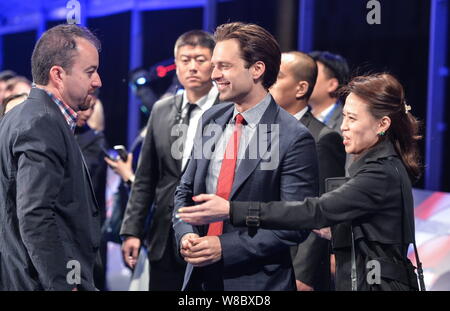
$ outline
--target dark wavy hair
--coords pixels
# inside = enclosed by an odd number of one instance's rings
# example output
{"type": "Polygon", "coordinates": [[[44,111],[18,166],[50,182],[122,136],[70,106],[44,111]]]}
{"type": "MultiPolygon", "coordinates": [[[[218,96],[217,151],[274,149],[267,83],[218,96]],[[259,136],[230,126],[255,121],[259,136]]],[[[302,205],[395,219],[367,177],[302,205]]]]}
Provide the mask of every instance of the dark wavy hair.
{"type": "Polygon", "coordinates": [[[394,76],[388,73],[378,73],[354,77],[347,85],[340,89],[340,95],[345,96],[351,93],[359,97],[368,105],[370,113],[377,119],[387,116],[391,119],[391,124],[384,137],[392,142],[413,181],[417,180],[420,176],[422,170],[417,142],[422,138],[419,134],[420,123],[410,112],[405,99],[404,88],[394,76]]]}
{"type": "Polygon", "coordinates": [[[42,85],[47,85],[49,81],[49,72],[52,66],[60,66],[70,73],[75,57],[78,53],[76,39],[83,38],[87,40],[94,45],[99,52],[101,48],[100,42],[97,38],[91,31],[84,27],[73,24],[61,24],[47,30],[41,37],[36,44],[33,51],[31,62],[33,82],[42,85]]]}
{"type": "Polygon", "coordinates": [[[265,71],[262,77],[262,85],[268,90],[275,82],[278,75],[281,62],[281,53],[279,45],[273,36],[265,29],[255,24],[248,24],[240,22],[219,25],[214,34],[216,43],[222,41],[233,39],[236,39],[239,43],[242,59],[246,62],[247,68],[254,64],[258,61],[262,61],[265,65],[265,71]]]}

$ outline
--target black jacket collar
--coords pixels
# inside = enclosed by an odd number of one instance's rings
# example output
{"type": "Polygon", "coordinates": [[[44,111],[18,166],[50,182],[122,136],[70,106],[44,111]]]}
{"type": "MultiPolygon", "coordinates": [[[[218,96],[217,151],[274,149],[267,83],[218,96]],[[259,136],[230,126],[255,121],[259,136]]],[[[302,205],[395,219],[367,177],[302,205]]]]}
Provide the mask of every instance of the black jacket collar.
{"type": "Polygon", "coordinates": [[[350,176],[354,176],[359,169],[364,165],[371,162],[376,162],[383,158],[387,158],[392,156],[399,157],[393,145],[388,138],[385,138],[379,142],[374,146],[365,152],[360,158],[353,162],[349,168],[349,172],[350,176]]]}

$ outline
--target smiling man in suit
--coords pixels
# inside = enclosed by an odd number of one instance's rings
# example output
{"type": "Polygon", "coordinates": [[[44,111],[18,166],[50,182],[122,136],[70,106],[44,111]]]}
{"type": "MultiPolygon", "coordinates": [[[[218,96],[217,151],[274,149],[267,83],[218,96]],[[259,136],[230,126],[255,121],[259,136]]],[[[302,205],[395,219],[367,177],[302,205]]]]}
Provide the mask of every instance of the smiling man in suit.
{"type": "Polygon", "coordinates": [[[211,63],[212,52],[215,44],[213,36],[201,30],[192,30],[181,35],[176,41],[174,52],[177,71],[177,77],[184,89],[183,94],[176,94],[156,102],[152,110],[147,126],[147,133],[144,140],[135,176],[120,233],[124,241],[122,245],[124,260],[131,269],[135,266],[143,239],[148,249],[149,269],[149,290],[181,290],[185,268],[185,263],[178,255],[171,222],[174,193],[187,163],[192,147],[198,121],[202,114],[213,105],[218,103],[218,92],[211,79],[212,68],[211,63]],[[145,224],[151,208],[155,211],[147,229],[145,224]]]}
{"type": "Polygon", "coordinates": [[[188,264],[183,289],[189,290],[295,290],[295,281],[289,249],[289,245],[303,241],[310,232],[304,231],[288,231],[260,230],[254,235],[249,235],[248,230],[235,228],[227,222],[195,227],[176,218],[177,210],[183,207],[193,205],[193,196],[205,193],[216,194],[226,199],[238,201],[302,200],[306,197],[318,193],[317,160],[314,141],[307,129],[284,110],[279,107],[268,92],[268,88],[275,82],[279,70],[281,53],[278,44],[270,33],[255,24],[231,23],[219,26],[215,31],[216,44],[212,60],[214,68],[212,78],[218,85],[221,100],[233,102],[213,107],[203,115],[201,126],[195,139],[193,155],[175,195],[174,228],[181,255],[188,264]],[[219,133],[210,137],[213,132],[219,133]]]}
{"type": "Polygon", "coordinates": [[[35,85],[26,101],[5,115],[0,124],[0,160],[2,169],[0,173],[0,290],[95,290],[93,279],[93,270],[100,243],[100,215],[87,168],[73,133],[76,124],[77,112],[89,108],[88,97],[102,84],[98,72],[100,43],[88,29],[74,25],[60,25],[46,31],[35,45],[32,57],[32,74],[35,85]]]}
{"type": "MultiPolygon", "coordinates": [[[[331,177],[338,177],[345,176],[345,162],[346,156],[344,146],[340,134],[328,127],[313,116],[308,105],[308,100],[313,91],[318,71],[316,62],[309,56],[300,52],[293,51],[282,54],[280,70],[276,83],[272,87],[270,91],[278,105],[282,107],[308,128],[316,141],[319,167],[319,182],[320,194],[325,191],[325,179],[331,177]]],[[[312,233],[299,247],[292,248],[294,266],[298,290],[330,290],[329,242],[312,233]]]]}

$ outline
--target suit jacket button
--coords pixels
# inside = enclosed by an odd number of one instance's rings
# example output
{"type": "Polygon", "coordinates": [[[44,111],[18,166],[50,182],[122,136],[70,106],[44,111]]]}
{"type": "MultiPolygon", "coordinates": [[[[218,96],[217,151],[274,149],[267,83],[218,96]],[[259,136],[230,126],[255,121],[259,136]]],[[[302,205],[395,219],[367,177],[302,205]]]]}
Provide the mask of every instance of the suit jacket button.
{"type": "Polygon", "coordinates": [[[99,249],[99,247],[98,246],[94,246],[93,248],[93,252],[97,252],[99,249]]]}
{"type": "Polygon", "coordinates": [[[94,217],[98,217],[99,213],[100,212],[96,211],[94,212],[93,212],[92,216],[94,217]]]}

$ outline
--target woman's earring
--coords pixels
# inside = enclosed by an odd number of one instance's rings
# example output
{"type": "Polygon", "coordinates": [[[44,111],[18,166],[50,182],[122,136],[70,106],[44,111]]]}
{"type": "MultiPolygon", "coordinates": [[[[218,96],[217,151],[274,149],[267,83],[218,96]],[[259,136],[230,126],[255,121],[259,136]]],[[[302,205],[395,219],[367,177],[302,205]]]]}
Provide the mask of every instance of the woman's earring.
{"type": "Polygon", "coordinates": [[[383,136],[387,133],[384,131],[380,131],[382,132],[378,133],[378,136],[383,136]]]}

